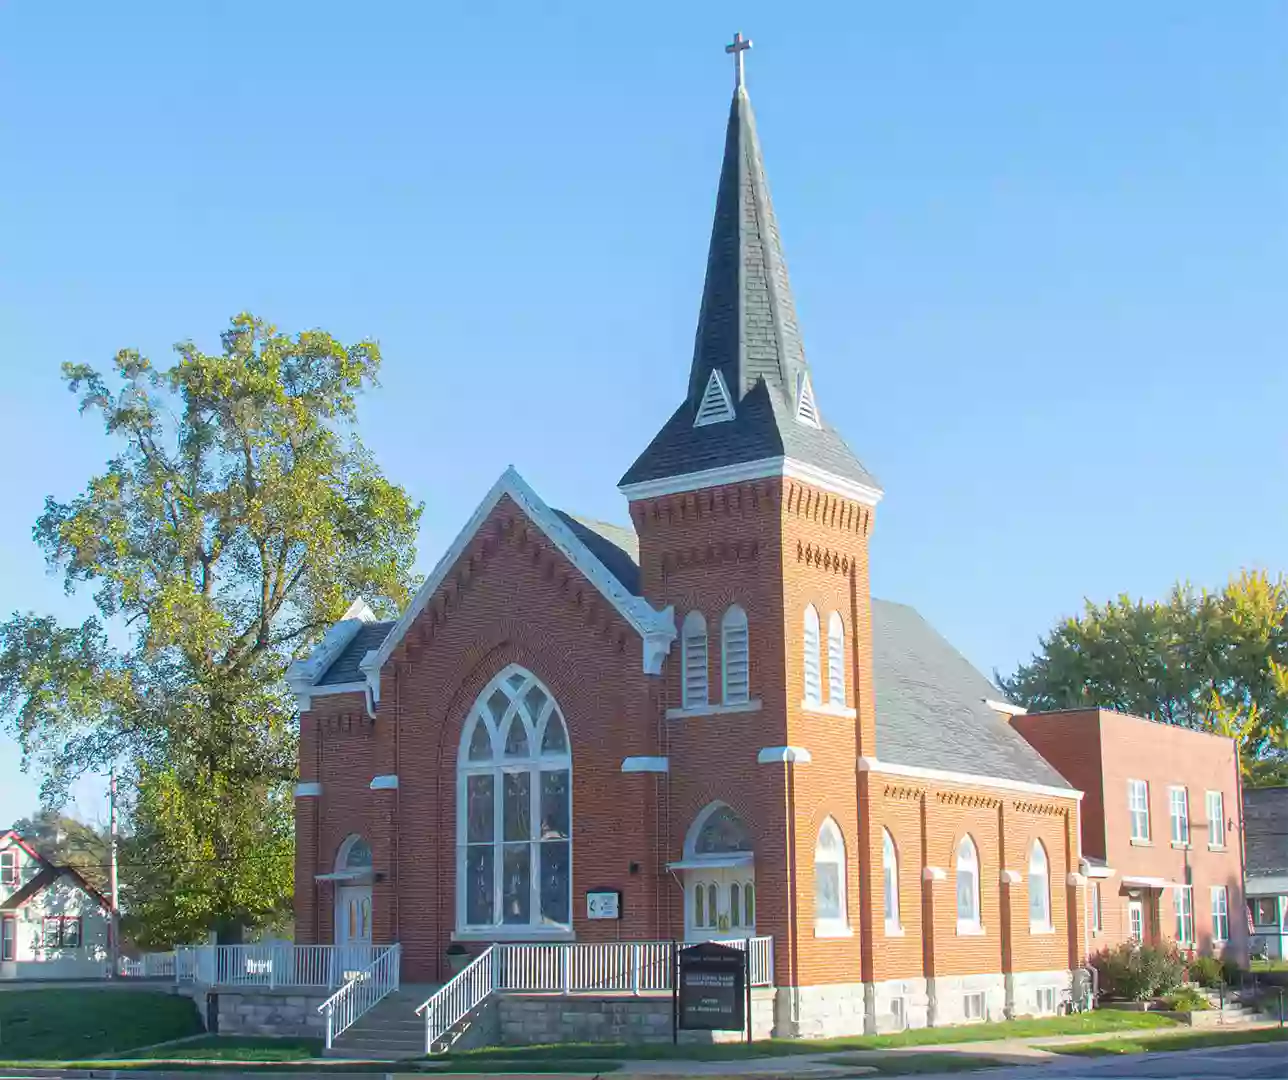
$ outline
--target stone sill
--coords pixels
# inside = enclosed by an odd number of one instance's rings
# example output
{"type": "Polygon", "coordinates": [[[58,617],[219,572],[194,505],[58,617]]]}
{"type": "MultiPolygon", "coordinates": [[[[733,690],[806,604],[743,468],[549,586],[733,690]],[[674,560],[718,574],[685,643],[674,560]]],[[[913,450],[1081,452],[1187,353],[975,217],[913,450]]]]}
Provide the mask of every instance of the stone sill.
{"type": "Polygon", "coordinates": [[[1132,838],[1130,841],[1130,845],[1136,847],[1152,847],[1153,844],[1152,840],[1146,839],[1140,839],[1132,838]]]}
{"type": "Polygon", "coordinates": [[[957,927],[957,936],[985,936],[986,932],[985,928],[979,925],[966,925],[959,923],[957,927]]]}
{"type": "Polygon", "coordinates": [[[816,925],[814,935],[816,939],[836,939],[853,937],[854,931],[852,927],[839,925],[816,925]]]}
{"type": "Polygon", "coordinates": [[[1183,842],[1171,841],[1170,845],[1173,849],[1184,850],[1190,850],[1192,845],[1188,842],[1183,842]]]}
{"type": "Polygon", "coordinates": [[[806,713],[844,719],[854,719],[858,716],[856,709],[830,703],[803,701],[801,703],[801,709],[806,713]]]}
{"type": "Polygon", "coordinates": [[[742,713],[756,712],[762,710],[762,703],[760,699],[753,699],[747,702],[735,703],[710,703],[706,705],[675,708],[669,708],[666,712],[666,719],[671,720],[742,713]]]}
{"type": "Polygon", "coordinates": [[[457,929],[452,932],[451,940],[455,942],[514,942],[518,943],[567,942],[575,941],[575,932],[569,928],[513,927],[495,927],[475,929],[457,929]]]}

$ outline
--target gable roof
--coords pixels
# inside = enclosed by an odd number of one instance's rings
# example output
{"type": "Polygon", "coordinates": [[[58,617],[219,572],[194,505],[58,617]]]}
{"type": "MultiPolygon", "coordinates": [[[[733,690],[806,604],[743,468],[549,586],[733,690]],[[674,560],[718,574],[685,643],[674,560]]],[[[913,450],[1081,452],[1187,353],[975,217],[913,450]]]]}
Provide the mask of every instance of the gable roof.
{"type": "Polygon", "coordinates": [[[676,635],[673,609],[656,610],[634,591],[638,588],[638,570],[633,557],[617,545],[627,530],[571,516],[548,507],[512,466],[501,475],[434,568],[398,620],[391,623],[378,621],[365,604],[358,600],[307,659],[292,664],[286,676],[305,709],[314,694],[365,689],[373,702],[379,699],[379,671],[431,599],[496,505],[508,496],[642,638],[644,671],[656,674],[676,635]]]}
{"type": "Polygon", "coordinates": [[[42,860],[44,864],[35,876],[0,904],[0,910],[10,911],[19,909],[46,889],[62,878],[66,877],[72,879],[73,883],[93,899],[106,911],[110,913],[110,904],[80,873],[70,866],[56,866],[42,860]]]}
{"type": "Polygon", "coordinates": [[[874,686],[876,698],[876,745],[878,761],[918,768],[939,770],[1066,789],[1071,786],[1027,741],[984,701],[1006,701],[1005,694],[981,673],[910,606],[876,599],[872,600],[874,686]]]}
{"type": "Polygon", "coordinates": [[[738,86],[731,103],[691,369],[685,399],[620,481],[623,490],[657,480],[786,457],[845,481],[874,501],[880,497],[880,486],[816,407],[812,423],[798,419],[797,397],[809,374],[778,226],[770,194],[752,108],[745,86],[738,86]],[[715,373],[732,399],[733,419],[695,425],[715,373]]]}
{"type": "Polygon", "coordinates": [[[11,840],[24,850],[29,855],[42,863],[47,863],[46,859],[19,834],[14,829],[10,829],[0,834],[0,844],[7,840],[11,840]]]}
{"type": "Polygon", "coordinates": [[[1288,875],[1288,786],[1258,789],[1245,789],[1243,793],[1243,809],[1246,850],[1246,873],[1248,877],[1288,875]]]}

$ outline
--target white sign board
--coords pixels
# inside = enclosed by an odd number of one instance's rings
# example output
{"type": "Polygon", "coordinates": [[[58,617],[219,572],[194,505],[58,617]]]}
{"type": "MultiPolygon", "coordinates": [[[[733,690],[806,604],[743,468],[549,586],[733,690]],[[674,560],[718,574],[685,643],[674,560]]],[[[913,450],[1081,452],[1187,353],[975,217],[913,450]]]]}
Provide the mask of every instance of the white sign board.
{"type": "Polygon", "coordinates": [[[614,920],[620,918],[620,893],[616,891],[602,891],[587,893],[587,919],[609,919],[614,920]]]}

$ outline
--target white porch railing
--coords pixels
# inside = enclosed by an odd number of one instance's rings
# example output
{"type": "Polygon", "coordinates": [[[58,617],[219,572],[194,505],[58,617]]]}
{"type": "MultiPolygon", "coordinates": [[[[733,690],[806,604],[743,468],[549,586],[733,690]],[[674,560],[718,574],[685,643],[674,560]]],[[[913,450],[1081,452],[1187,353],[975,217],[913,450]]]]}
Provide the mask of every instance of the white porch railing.
{"type": "Polygon", "coordinates": [[[325,1046],[330,1050],[336,1038],[390,993],[398,990],[401,959],[401,944],[394,944],[383,949],[368,968],[352,977],[334,994],[318,1007],[318,1012],[324,1015],[326,1023],[325,1046]]]}
{"type": "MultiPolygon", "coordinates": [[[[496,992],[533,993],[575,993],[638,994],[671,991],[675,964],[674,943],[667,941],[642,942],[576,943],[500,943],[492,945],[415,1011],[425,1017],[427,1055],[463,1019],[496,992]]],[[[729,939],[719,943],[738,949],[750,949],[750,980],[753,987],[773,985],[773,938],[729,939]]]]}
{"type": "Polygon", "coordinates": [[[146,953],[135,959],[121,957],[119,963],[119,975],[126,978],[177,978],[177,951],[166,952],[146,953]]]}
{"type": "Polygon", "coordinates": [[[198,946],[179,947],[175,951],[175,977],[177,981],[220,987],[289,987],[335,989],[371,967],[379,955],[390,947],[382,945],[295,945],[288,942],[266,942],[246,945],[198,946]]]}

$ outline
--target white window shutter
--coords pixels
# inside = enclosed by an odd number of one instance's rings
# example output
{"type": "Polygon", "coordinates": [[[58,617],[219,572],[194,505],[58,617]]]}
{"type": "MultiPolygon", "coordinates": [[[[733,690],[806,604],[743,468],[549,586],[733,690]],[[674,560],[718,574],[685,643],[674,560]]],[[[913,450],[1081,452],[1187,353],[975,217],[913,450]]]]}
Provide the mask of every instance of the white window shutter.
{"type": "Polygon", "coordinates": [[[804,650],[804,694],[806,703],[821,704],[820,626],[817,610],[811,605],[806,608],[805,614],[803,642],[804,650]]]}
{"type": "Polygon", "coordinates": [[[745,611],[737,606],[733,606],[725,614],[722,621],[722,644],[723,700],[725,704],[740,704],[749,701],[749,646],[748,623],[745,611]]]}
{"type": "Polygon", "coordinates": [[[736,416],[731,397],[719,369],[713,368],[707,383],[694,420],[694,427],[733,420],[736,416]]]}
{"type": "Polygon", "coordinates": [[[684,708],[708,705],[708,645],[705,619],[700,612],[692,611],[685,617],[682,632],[682,667],[683,671],[682,702],[684,708]]]}
{"type": "Polygon", "coordinates": [[[828,670],[829,702],[835,705],[845,707],[846,699],[844,624],[839,613],[834,611],[829,618],[828,641],[828,670]]]}
{"type": "Polygon", "coordinates": [[[798,380],[796,411],[796,420],[805,425],[817,428],[821,427],[820,419],[812,389],[812,384],[808,374],[802,374],[798,380]]]}

